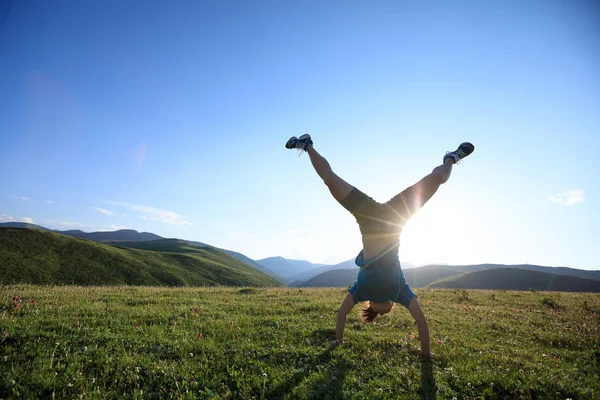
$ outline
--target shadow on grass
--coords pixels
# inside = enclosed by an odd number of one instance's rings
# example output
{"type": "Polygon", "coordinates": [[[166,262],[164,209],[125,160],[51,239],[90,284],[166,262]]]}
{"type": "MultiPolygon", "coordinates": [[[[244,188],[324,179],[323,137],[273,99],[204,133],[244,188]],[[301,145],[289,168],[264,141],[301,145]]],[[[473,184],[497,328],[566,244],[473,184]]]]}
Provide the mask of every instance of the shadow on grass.
{"type": "Polygon", "coordinates": [[[303,389],[306,393],[302,397],[318,399],[336,399],[343,398],[343,385],[346,373],[350,367],[349,363],[339,354],[333,354],[336,346],[328,343],[335,339],[335,330],[331,329],[320,329],[311,333],[309,338],[314,345],[327,344],[325,350],[319,354],[312,356],[302,370],[292,374],[285,380],[269,390],[264,394],[263,398],[268,399],[279,399],[291,395],[296,387],[305,383],[306,378],[311,378],[303,389]]]}
{"type": "Polygon", "coordinates": [[[421,359],[421,383],[420,398],[423,400],[429,400],[436,399],[436,386],[435,379],[433,373],[433,361],[426,359],[421,359]]]}

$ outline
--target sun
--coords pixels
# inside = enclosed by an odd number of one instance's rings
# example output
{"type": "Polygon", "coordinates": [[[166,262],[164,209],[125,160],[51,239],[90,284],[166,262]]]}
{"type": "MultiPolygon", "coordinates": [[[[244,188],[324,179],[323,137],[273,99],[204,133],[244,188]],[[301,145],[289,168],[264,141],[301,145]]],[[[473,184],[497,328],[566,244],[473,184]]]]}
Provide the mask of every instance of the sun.
{"type": "Polygon", "coordinates": [[[469,263],[469,259],[473,259],[473,244],[478,241],[474,234],[468,230],[464,230],[460,225],[460,221],[465,221],[464,210],[449,203],[439,202],[432,202],[412,216],[402,233],[401,238],[400,256],[403,261],[418,265],[436,263],[459,264],[469,263]],[[464,251],[467,245],[470,252],[464,251]]]}

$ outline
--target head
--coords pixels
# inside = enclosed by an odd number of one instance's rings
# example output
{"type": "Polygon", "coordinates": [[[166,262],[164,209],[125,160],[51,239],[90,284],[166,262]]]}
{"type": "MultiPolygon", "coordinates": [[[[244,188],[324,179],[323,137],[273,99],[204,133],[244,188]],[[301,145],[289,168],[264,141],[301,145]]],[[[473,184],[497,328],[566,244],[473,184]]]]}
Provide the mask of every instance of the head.
{"type": "Polygon", "coordinates": [[[362,308],[360,314],[361,314],[361,318],[363,322],[372,322],[378,314],[385,314],[389,313],[392,309],[393,305],[393,301],[378,302],[370,301],[368,308],[362,308]]]}

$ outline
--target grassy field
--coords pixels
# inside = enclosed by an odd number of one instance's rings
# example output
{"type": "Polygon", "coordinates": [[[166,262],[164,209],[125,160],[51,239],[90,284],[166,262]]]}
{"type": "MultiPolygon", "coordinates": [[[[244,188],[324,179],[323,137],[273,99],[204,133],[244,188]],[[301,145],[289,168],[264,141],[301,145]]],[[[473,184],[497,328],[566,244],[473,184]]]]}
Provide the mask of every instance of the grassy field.
{"type": "Polygon", "coordinates": [[[345,398],[368,399],[474,399],[518,398],[527,399],[600,399],[600,295],[572,293],[432,290],[416,290],[430,323],[434,362],[423,362],[418,358],[418,335],[407,311],[400,307],[369,325],[359,322],[357,310],[351,311],[346,330],[346,344],[342,347],[332,347],[336,312],[345,290],[341,289],[96,287],[0,286],[0,398],[101,398],[332,399],[345,398]]]}

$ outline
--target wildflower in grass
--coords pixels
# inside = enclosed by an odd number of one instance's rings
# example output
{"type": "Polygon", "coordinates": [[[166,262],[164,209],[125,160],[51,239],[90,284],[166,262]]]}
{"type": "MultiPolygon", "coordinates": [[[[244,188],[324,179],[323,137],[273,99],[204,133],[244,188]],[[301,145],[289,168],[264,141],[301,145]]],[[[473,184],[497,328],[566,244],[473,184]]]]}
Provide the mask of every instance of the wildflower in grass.
{"type": "Polygon", "coordinates": [[[13,295],[14,308],[18,310],[21,308],[22,300],[20,297],[15,295],[14,297],[13,295]]]}
{"type": "Polygon", "coordinates": [[[234,324],[234,323],[231,319],[229,322],[229,324],[232,328],[234,324]]]}
{"type": "Polygon", "coordinates": [[[410,330],[407,335],[409,339],[412,339],[410,340],[414,339],[414,336],[410,330]]]}
{"type": "Polygon", "coordinates": [[[198,333],[197,336],[198,339],[203,339],[203,334],[202,333],[198,333]]]}
{"type": "Polygon", "coordinates": [[[443,343],[442,339],[437,339],[436,342],[438,345],[444,344],[443,343]]]}

